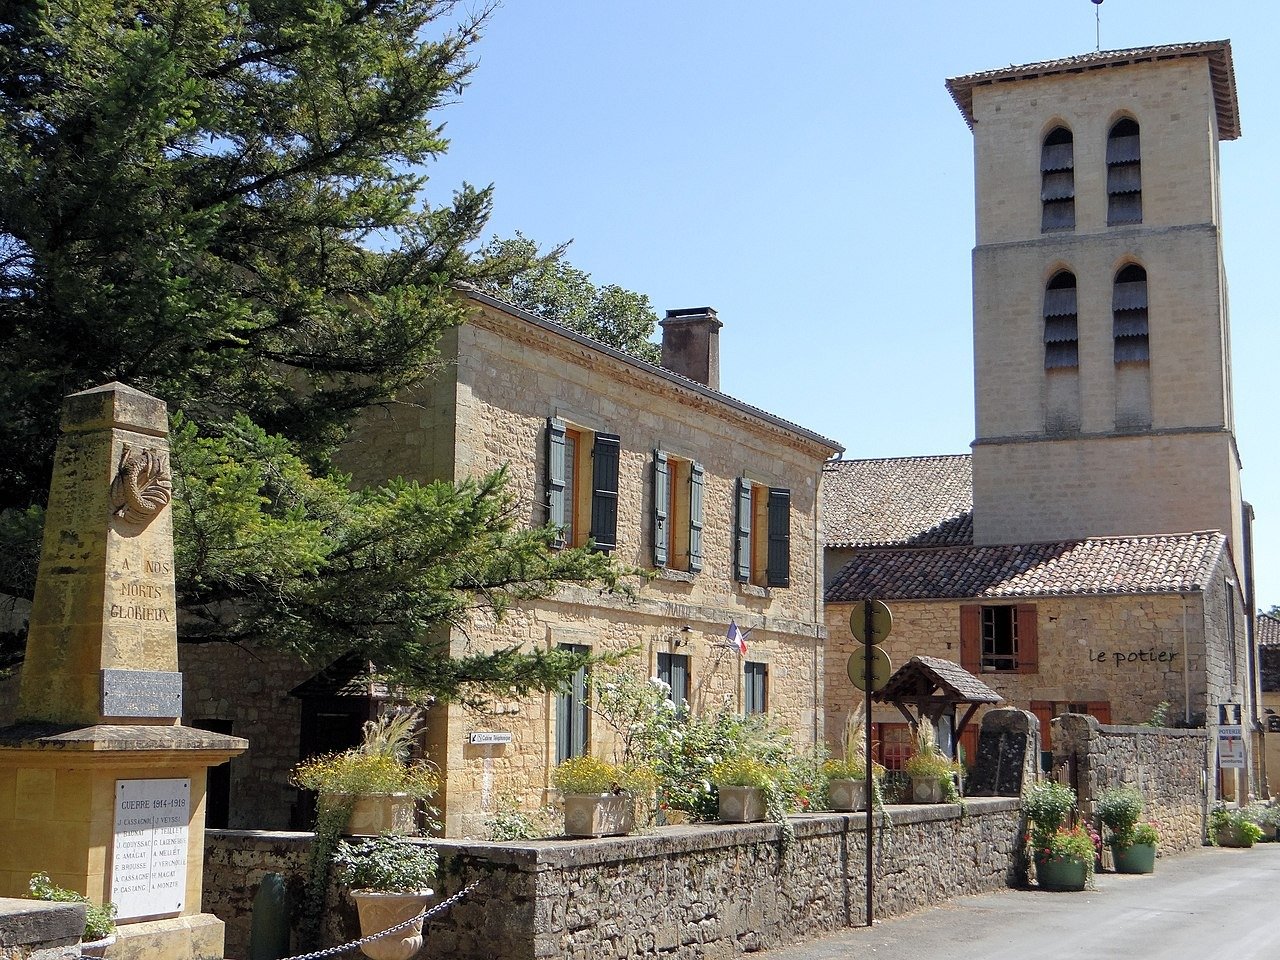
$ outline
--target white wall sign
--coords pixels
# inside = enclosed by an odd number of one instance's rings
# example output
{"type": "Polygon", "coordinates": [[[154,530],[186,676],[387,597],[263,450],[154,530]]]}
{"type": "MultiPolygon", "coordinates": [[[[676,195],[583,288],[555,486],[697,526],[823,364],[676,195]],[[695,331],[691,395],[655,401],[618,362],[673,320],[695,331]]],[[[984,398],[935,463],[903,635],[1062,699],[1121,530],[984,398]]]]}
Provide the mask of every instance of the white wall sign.
{"type": "Polygon", "coordinates": [[[475,731],[470,734],[470,743],[473,745],[483,745],[508,744],[513,742],[513,733],[506,731],[475,731]]]}
{"type": "Polygon", "coordinates": [[[187,876],[188,827],[190,816],[190,779],[117,780],[110,898],[117,906],[120,920],[180,913],[184,906],[187,876]]]}
{"type": "Polygon", "coordinates": [[[1245,769],[1245,761],[1244,744],[1242,727],[1238,725],[1226,725],[1218,727],[1218,749],[1219,767],[1225,769],[1245,769]]]}

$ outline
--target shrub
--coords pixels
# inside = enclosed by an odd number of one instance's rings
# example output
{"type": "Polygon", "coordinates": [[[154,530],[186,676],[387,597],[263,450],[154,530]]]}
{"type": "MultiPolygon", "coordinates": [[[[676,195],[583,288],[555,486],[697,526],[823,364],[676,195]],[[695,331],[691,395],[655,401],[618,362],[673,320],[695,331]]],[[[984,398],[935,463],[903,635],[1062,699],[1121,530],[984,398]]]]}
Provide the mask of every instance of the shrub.
{"type": "Polygon", "coordinates": [[[1075,809],[1075,793],[1069,788],[1052,780],[1033,784],[1023,796],[1023,810],[1030,824],[1029,838],[1033,848],[1040,849],[1048,845],[1049,839],[1061,829],[1067,827],[1075,809]]]}
{"type": "Polygon", "coordinates": [[[54,884],[46,873],[40,871],[30,878],[28,886],[33,898],[47,901],[81,903],[86,906],[86,914],[85,927],[82,938],[86,942],[100,940],[114,933],[116,926],[114,920],[117,908],[114,904],[108,901],[99,906],[82,894],[54,884]]]}
{"type": "MultiPolygon", "coordinates": [[[[1114,787],[1103,791],[1098,798],[1095,808],[1099,818],[1111,833],[1109,843],[1113,848],[1124,849],[1136,842],[1153,842],[1137,840],[1135,834],[1143,803],[1141,794],[1135,789],[1130,787],[1114,787]]],[[[1154,829],[1145,824],[1152,834],[1154,829]]]]}
{"type": "Polygon", "coordinates": [[[385,835],[353,844],[346,841],[339,843],[333,861],[341,873],[344,881],[350,888],[395,893],[414,892],[428,888],[436,872],[439,859],[434,849],[416,844],[405,838],[392,835],[385,835]]]}
{"type": "Polygon", "coordinates": [[[584,755],[565,760],[552,771],[552,784],[564,794],[595,794],[620,793],[624,791],[624,772],[621,767],[592,756],[584,755]]]}

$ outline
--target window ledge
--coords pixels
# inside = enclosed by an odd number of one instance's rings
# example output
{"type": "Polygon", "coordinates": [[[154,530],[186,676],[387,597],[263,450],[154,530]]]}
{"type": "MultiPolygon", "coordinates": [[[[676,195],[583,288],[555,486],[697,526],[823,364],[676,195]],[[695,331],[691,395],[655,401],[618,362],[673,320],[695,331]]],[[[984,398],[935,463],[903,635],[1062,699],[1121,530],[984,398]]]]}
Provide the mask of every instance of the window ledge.
{"type": "Polygon", "coordinates": [[[767,600],[770,596],[769,588],[755,585],[750,583],[745,583],[738,581],[736,585],[738,592],[743,595],[767,600]]]}
{"type": "Polygon", "coordinates": [[[656,579],[684,583],[693,583],[696,577],[696,573],[665,567],[655,567],[656,579]]]}

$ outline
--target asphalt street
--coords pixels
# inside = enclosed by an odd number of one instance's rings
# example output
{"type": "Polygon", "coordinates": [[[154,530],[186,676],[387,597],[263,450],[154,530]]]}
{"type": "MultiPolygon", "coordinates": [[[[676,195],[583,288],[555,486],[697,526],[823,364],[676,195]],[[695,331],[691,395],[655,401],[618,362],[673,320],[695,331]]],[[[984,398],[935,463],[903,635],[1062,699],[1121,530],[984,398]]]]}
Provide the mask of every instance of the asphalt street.
{"type": "Polygon", "coordinates": [[[1051,893],[1032,890],[1012,890],[957,899],[905,917],[895,918],[800,945],[763,953],[764,960],[837,960],[872,957],[899,960],[1004,960],[1088,958],[1100,960],[1280,960],[1280,844],[1272,843],[1246,850],[1206,848],[1159,860],[1152,876],[1097,874],[1094,889],[1078,893],[1051,893]]]}

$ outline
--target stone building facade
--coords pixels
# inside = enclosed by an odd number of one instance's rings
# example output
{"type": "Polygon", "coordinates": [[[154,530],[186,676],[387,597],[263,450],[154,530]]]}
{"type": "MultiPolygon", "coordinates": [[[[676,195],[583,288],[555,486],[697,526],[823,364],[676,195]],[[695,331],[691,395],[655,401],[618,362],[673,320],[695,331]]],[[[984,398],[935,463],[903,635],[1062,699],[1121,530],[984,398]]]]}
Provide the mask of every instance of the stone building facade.
{"type": "MultiPolygon", "coordinates": [[[[359,483],[378,483],[393,475],[419,481],[467,479],[506,466],[518,518],[531,526],[556,521],[573,545],[608,543],[617,560],[652,574],[633,597],[570,585],[548,599],[517,606],[497,622],[481,614],[446,640],[456,655],[521,645],[527,648],[572,645],[600,653],[635,652],[622,669],[671,681],[695,711],[767,711],[802,746],[821,742],[823,644],[818,488],[824,461],[841,450],[831,441],[716,390],[719,322],[713,310],[677,311],[664,320],[664,366],[653,365],[473,291],[469,321],[444,337],[442,373],[390,406],[367,412],[340,464],[359,483]],[[748,632],[745,656],[725,640],[730,622],[748,632]],[[601,499],[613,522],[601,520],[601,499]]],[[[302,753],[345,745],[386,696],[344,675],[331,690],[294,664],[212,645],[191,651],[186,663],[189,711],[223,717],[252,742],[248,755],[232,764],[230,827],[308,826],[289,810],[288,770],[302,753]]],[[[549,800],[550,771],[562,757],[584,752],[609,757],[612,735],[589,709],[592,693],[580,680],[567,692],[494,703],[484,712],[457,705],[435,705],[428,711],[425,749],[442,773],[441,805],[447,836],[480,835],[486,817],[499,807],[537,808],[549,800]]]]}

